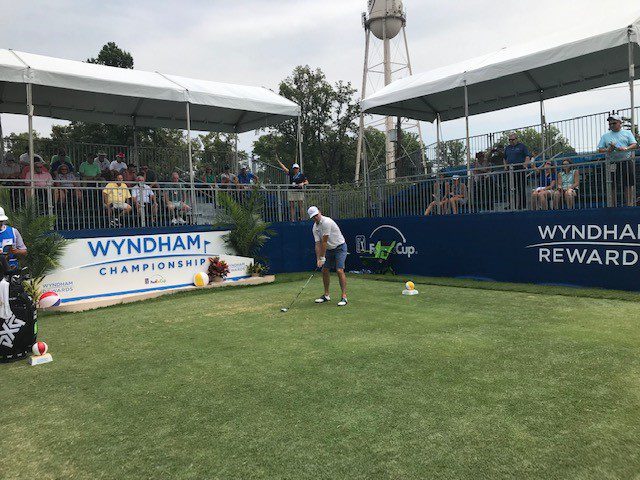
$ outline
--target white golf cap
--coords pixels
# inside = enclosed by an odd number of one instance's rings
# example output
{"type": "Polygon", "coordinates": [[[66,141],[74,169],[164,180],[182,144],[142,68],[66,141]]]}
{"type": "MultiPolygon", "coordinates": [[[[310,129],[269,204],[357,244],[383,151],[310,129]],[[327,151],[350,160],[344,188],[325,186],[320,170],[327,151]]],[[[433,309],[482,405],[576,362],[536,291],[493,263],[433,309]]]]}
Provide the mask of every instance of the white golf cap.
{"type": "Polygon", "coordinates": [[[319,210],[317,206],[312,206],[310,207],[309,207],[307,212],[310,219],[311,218],[312,218],[321,212],[319,210]]]}
{"type": "Polygon", "coordinates": [[[8,219],[8,218],[5,213],[4,208],[0,207],[0,221],[7,221],[8,219]]]}
{"type": "Polygon", "coordinates": [[[460,177],[459,175],[453,175],[452,178],[453,180],[457,180],[461,178],[460,177]]]}
{"type": "Polygon", "coordinates": [[[292,168],[300,168],[299,164],[295,163],[292,165],[292,168]]]}
{"type": "Polygon", "coordinates": [[[615,115],[610,115],[607,119],[607,121],[612,121],[622,122],[622,120],[621,116],[617,115],[613,114],[615,115]]]}

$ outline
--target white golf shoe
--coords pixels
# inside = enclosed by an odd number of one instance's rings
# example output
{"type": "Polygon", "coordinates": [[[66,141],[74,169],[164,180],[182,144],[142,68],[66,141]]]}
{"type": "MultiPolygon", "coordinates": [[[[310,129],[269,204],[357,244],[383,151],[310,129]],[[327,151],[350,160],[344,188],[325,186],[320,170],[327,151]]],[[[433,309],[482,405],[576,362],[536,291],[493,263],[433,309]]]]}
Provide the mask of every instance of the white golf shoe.
{"type": "Polygon", "coordinates": [[[318,304],[328,302],[330,301],[330,296],[326,295],[324,295],[319,298],[317,298],[314,302],[318,304]]]}

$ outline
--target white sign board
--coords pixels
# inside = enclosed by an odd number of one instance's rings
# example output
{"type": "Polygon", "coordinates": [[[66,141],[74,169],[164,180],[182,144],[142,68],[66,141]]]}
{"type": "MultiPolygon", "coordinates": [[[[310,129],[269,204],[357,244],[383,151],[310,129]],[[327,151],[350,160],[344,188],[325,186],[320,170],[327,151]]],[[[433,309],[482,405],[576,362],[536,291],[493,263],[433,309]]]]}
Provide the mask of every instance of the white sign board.
{"type": "Polygon", "coordinates": [[[69,240],[59,268],[43,280],[43,291],[54,291],[59,295],[63,304],[85,300],[188,287],[193,285],[193,277],[198,272],[207,271],[210,257],[218,256],[228,263],[230,272],[227,279],[232,281],[247,278],[246,269],[253,259],[231,255],[221,238],[226,232],[214,231],[145,235],[104,237],[69,240]]]}

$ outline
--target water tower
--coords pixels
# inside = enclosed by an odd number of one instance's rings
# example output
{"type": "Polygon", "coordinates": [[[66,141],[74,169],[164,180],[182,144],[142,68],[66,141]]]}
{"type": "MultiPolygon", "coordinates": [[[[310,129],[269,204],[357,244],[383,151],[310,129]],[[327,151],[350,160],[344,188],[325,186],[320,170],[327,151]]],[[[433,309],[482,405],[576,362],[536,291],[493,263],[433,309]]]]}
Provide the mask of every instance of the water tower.
{"type": "MultiPolygon", "coordinates": [[[[363,79],[361,93],[361,98],[366,98],[368,86],[370,93],[376,90],[375,77],[381,77],[384,86],[396,79],[412,73],[405,28],[406,22],[406,16],[401,0],[368,0],[368,11],[362,14],[363,25],[365,32],[365,49],[363,79]],[[373,41],[382,41],[382,58],[378,59],[373,58],[371,47],[371,33],[375,37],[373,41]]],[[[382,123],[385,134],[385,163],[386,179],[393,180],[396,176],[396,141],[400,141],[400,128],[394,127],[394,117],[385,117],[383,122],[370,122],[370,126],[382,123]]],[[[355,177],[357,182],[360,178],[361,170],[364,175],[368,175],[368,158],[364,136],[365,130],[365,115],[361,114],[358,140],[355,177]]],[[[410,126],[417,127],[420,145],[422,147],[422,140],[419,123],[415,122],[410,126]]],[[[422,167],[426,168],[423,148],[421,148],[421,159],[422,167]]],[[[380,49],[373,49],[374,53],[380,49]]]]}

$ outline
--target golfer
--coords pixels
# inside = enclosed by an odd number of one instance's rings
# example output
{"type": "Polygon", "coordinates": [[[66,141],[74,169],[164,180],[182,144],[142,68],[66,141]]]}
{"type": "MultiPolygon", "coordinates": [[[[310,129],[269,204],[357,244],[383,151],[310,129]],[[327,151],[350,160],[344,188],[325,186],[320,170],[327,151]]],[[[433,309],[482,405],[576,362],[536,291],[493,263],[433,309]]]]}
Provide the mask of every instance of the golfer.
{"type": "Polygon", "coordinates": [[[315,242],[315,249],[317,261],[317,268],[322,268],[324,291],[324,295],[314,301],[317,303],[324,303],[330,301],[329,289],[330,285],[330,268],[334,268],[337,273],[342,293],[341,299],[337,305],[344,306],[348,303],[346,291],[346,276],[344,271],[347,252],[347,248],[344,237],[335,221],[328,217],[322,215],[317,206],[311,206],[308,210],[308,215],[315,222],[312,229],[315,242]]]}

